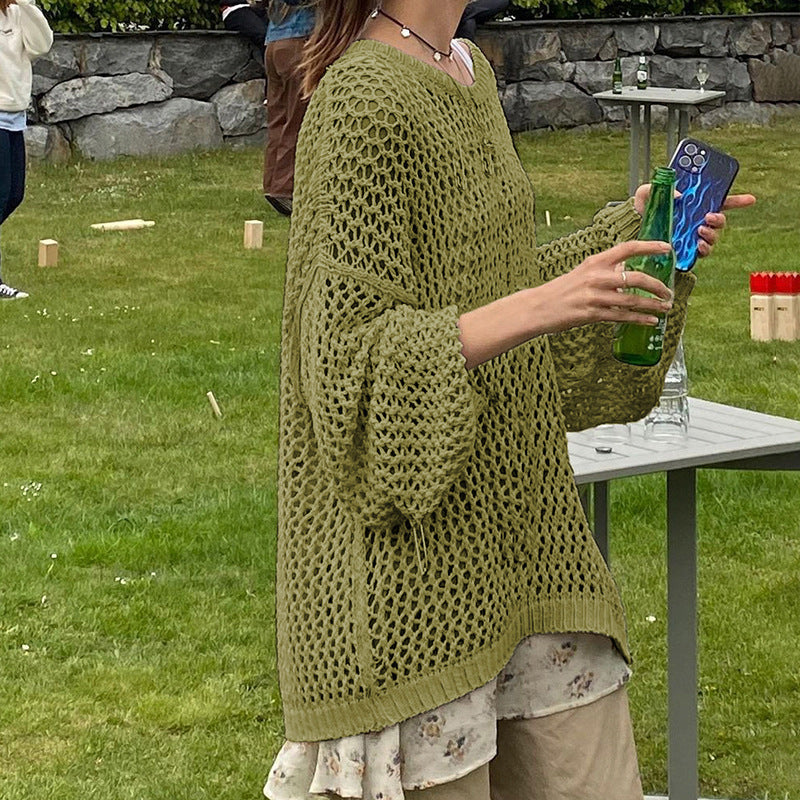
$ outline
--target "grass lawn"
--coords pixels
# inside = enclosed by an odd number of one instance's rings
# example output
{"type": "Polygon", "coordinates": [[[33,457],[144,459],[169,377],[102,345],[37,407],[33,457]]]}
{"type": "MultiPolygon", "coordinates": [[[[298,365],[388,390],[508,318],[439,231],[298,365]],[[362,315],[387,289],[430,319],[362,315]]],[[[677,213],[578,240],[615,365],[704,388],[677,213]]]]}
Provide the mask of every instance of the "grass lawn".
{"type": "MultiPolygon", "coordinates": [[[[260,194],[260,154],[254,151],[31,168],[27,201],[2,229],[4,277],[32,297],[0,306],[0,665],[0,796],[5,800],[140,800],[256,799],[281,740],[281,710],[275,675],[273,625],[277,378],[282,276],[289,223],[267,208],[260,194]],[[155,219],[156,228],[130,233],[96,233],[89,223],[130,217],[155,219]],[[243,220],[265,219],[265,250],[242,250],[243,220]],[[37,241],[53,237],[61,243],[60,267],[36,268],[37,241]],[[215,420],[204,394],[216,394],[225,416],[215,420]]],[[[800,475],[708,471],[700,474],[701,781],[704,797],[800,799],[800,660],[800,475]]],[[[757,208],[735,213],[714,258],[700,267],[685,339],[693,395],[800,418],[800,343],[750,342],[747,273],[757,269],[800,269],[797,228],[800,210],[800,118],[763,129],[738,127],[705,135],[743,162],[737,188],[758,194],[757,208]]],[[[665,793],[665,555],[663,478],[621,480],[613,486],[612,556],[627,606],[637,672],[631,689],[645,789],[665,793]]],[[[584,225],[605,201],[625,195],[628,140],[623,133],[553,134],[520,136],[519,151],[535,182],[542,240],[584,225]],[[549,209],[554,227],[543,227],[549,209]]]]}

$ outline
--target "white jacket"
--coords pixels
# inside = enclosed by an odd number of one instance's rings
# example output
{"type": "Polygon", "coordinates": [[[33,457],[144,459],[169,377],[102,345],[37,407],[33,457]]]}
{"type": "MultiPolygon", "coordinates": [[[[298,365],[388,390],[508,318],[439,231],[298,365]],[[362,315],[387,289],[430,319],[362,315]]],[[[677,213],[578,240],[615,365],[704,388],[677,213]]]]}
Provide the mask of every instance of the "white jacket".
{"type": "Polygon", "coordinates": [[[53,34],[43,14],[35,5],[33,0],[17,0],[16,4],[10,5],[4,13],[0,10],[0,110],[13,112],[26,110],[30,101],[32,82],[32,60],[48,52],[52,46],[53,34]]]}

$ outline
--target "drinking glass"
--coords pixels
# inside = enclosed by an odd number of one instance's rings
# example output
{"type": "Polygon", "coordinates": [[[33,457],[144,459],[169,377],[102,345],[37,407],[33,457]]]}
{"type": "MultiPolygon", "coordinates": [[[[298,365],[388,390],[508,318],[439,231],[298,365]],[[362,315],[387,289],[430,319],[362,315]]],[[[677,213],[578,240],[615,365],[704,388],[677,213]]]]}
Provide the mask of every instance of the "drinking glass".
{"type": "Polygon", "coordinates": [[[700,91],[703,92],[704,91],[704,87],[709,77],[708,64],[705,62],[699,62],[697,66],[696,76],[700,87],[700,91]]]}

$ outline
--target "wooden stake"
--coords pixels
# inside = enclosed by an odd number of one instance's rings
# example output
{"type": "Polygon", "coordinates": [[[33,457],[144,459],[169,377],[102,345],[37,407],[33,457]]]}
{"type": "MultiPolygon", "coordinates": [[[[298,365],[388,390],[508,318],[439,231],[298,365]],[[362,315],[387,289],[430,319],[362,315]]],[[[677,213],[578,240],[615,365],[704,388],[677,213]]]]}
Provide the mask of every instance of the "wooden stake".
{"type": "Polygon", "coordinates": [[[222,418],[222,413],[215,397],[212,391],[208,391],[206,395],[208,399],[214,413],[217,418],[222,418]]]}
{"type": "Polygon", "coordinates": [[[245,249],[261,249],[263,245],[263,222],[259,220],[247,220],[244,224],[244,245],[245,249]]]}
{"type": "Polygon", "coordinates": [[[125,220],[92,224],[90,228],[103,231],[123,231],[147,228],[155,226],[155,222],[141,219],[125,220]]]}
{"type": "Polygon", "coordinates": [[[58,266],[58,262],[59,246],[57,241],[52,239],[42,239],[39,243],[38,265],[41,267],[54,267],[58,266]]]}

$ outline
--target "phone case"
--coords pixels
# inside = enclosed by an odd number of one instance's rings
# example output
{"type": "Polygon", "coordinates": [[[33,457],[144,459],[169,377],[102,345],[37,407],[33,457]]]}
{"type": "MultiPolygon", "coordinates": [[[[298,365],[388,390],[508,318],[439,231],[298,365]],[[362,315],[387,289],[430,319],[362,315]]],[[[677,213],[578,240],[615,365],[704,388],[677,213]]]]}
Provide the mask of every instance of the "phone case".
{"type": "Polygon", "coordinates": [[[693,267],[698,257],[698,231],[707,213],[720,210],[738,172],[739,164],[735,158],[697,139],[685,138],[679,144],[669,164],[677,173],[676,188],[682,197],[676,198],[673,233],[673,245],[676,256],[676,270],[687,272],[693,267]]]}

